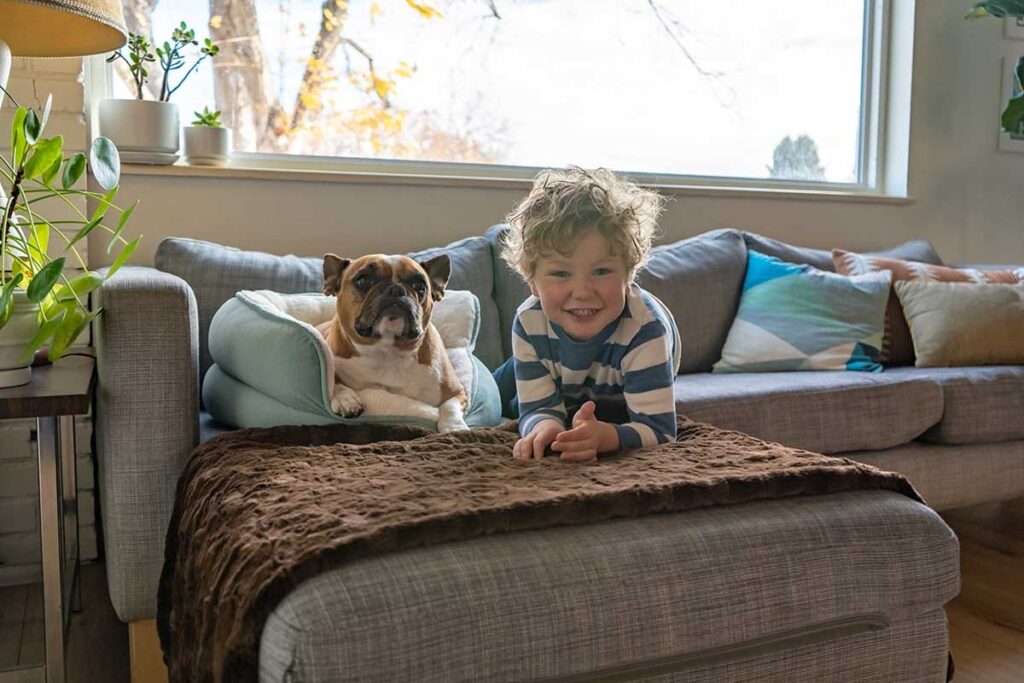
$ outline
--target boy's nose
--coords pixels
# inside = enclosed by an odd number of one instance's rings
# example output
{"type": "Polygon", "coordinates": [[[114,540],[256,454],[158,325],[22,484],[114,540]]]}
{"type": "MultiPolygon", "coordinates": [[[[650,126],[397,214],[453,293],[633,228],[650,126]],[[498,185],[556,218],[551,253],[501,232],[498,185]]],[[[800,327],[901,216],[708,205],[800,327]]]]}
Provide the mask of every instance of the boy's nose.
{"type": "Polygon", "coordinates": [[[585,298],[592,294],[594,290],[593,286],[589,278],[585,277],[574,279],[573,288],[573,295],[577,298],[585,298]]]}

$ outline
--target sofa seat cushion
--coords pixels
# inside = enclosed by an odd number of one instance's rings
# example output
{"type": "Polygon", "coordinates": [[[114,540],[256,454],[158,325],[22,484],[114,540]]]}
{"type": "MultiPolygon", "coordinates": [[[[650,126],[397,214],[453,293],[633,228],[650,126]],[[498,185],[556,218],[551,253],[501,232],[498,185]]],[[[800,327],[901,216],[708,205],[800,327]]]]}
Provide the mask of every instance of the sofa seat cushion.
{"type": "Polygon", "coordinates": [[[986,366],[935,368],[919,368],[909,367],[888,369],[884,374],[905,379],[924,379],[936,383],[942,391],[944,405],[941,420],[922,435],[922,441],[941,444],[970,444],[1024,439],[1024,366],[986,366]]]}
{"type": "Polygon", "coordinates": [[[889,373],[857,373],[841,371],[791,372],[680,375],[675,382],[676,411],[695,420],[750,434],[759,438],[817,452],[828,453],[889,448],[912,441],[942,418],[943,400],[941,387],[931,380],[889,373]]]}
{"type": "Polygon", "coordinates": [[[778,500],[490,536],[357,560],[300,584],[273,611],[263,629],[260,650],[261,680],[343,681],[548,680],[763,641],[782,634],[802,634],[835,624],[881,626],[940,607],[959,589],[956,537],[933,511],[910,499],[890,492],[866,491],[778,500]]]}

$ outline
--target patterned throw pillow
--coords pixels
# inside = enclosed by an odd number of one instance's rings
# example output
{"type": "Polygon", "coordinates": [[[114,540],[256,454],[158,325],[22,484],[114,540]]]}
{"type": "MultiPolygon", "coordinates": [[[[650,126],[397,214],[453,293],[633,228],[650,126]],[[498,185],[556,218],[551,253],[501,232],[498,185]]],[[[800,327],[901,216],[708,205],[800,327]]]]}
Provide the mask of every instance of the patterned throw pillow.
{"type": "Polygon", "coordinates": [[[754,251],[749,251],[747,268],[738,310],[726,340],[721,359],[713,367],[714,373],[788,371],[795,370],[838,370],[881,371],[882,367],[878,361],[891,276],[887,271],[847,277],[803,265],[790,264],[754,251]]]}
{"type": "MultiPolygon", "coordinates": [[[[893,281],[904,281],[927,280],[943,282],[967,282],[997,284],[1016,284],[1024,282],[1024,268],[1000,270],[961,269],[884,257],[864,255],[833,248],[833,259],[836,272],[843,275],[860,275],[887,270],[891,272],[893,281]]],[[[894,290],[890,295],[885,320],[885,333],[882,344],[881,362],[894,365],[905,365],[914,364],[915,358],[911,333],[897,295],[894,290]]]]}

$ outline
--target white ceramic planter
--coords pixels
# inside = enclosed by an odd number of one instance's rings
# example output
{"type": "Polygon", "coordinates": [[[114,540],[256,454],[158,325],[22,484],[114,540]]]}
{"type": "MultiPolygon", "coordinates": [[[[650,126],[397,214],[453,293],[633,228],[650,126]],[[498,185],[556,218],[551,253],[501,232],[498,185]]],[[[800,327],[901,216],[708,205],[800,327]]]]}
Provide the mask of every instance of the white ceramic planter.
{"type": "Polygon", "coordinates": [[[135,152],[165,154],[176,154],[179,149],[179,117],[177,103],[132,99],[107,99],[101,101],[98,106],[99,133],[113,141],[120,152],[135,152]]]}
{"type": "Polygon", "coordinates": [[[19,358],[39,329],[38,316],[38,305],[29,301],[24,290],[15,290],[14,295],[14,309],[4,328],[0,328],[0,388],[19,386],[31,382],[31,358],[23,362],[19,358]]]}
{"type": "Polygon", "coordinates": [[[222,127],[200,126],[187,126],[183,128],[184,151],[185,161],[192,165],[223,166],[228,163],[231,153],[231,129],[222,127]]]}

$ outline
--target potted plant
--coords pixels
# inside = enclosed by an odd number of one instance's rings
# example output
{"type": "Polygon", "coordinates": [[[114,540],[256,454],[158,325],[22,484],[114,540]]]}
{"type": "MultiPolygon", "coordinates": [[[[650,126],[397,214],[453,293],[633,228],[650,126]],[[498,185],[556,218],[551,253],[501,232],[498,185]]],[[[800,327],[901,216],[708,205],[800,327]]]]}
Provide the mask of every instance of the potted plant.
{"type": "MultiPolygon", "coordinates": [[[[1014,137],[1024,137],[1024,91],[1024,56],[1020,57],[1014,70],[1014,77],[1016,81],[1016,87],[1004,110],[1001,115],[1001,124],[1004,131],[1014,137]]],[[[1024,0],[991,0],[984,2],[976,2],[965,18],[972,20],[988,16],[999,18],[1007,17],[1016,18],[1024,17],[1024,0]]]]}
{"type": "Polygon", "coordinates": [[[202,112],[194,112],[195,119],[190,126],[184,127],[184,154],[186,162],[193,165],[224,166],[229,161],[231,150],[231,130],[222,126],[219,110],[212,111],[205,106],[202,112]]]}
{"type": "Polygon", "coordinates": [[[130,32],[126,56],[120,48],[106,59],[108,63],[118,59],[125,61],[133,77],[137,95],[135,99],[105,99],[98,104],[99,133],[109,138],[115,143],[126,162],[168,164],[176,161],[179,148],[179,121],[177,105],[169,101],[171,97],[206,58],[215,56],[220,48],[208,38],[200,45],[195,36],[195,31],[182,22],[172,33],[171,40],[153,49],[144,36],[130,32]],[[158,61],[163,73],[158,101],[144,100],[145,84],[149,77],[148,66],[158,61]],[[187,60],[185,53],[198,46],[198,54],[186,72],[176,83],[172,83],[172,72],[184,67],[187,60]]]}
{"type": "Polygon", "coordinates": [[[135,207],[122,209],[113,203],[118,189],[120,163],[117,147],[104,136],[93,140],[88,158],[80,152],[65,157],[62,136],[43,137],[50,109],[50,97],[41,113],[19,105],[12,121],[10,155],[0,154],[0,303],[0,388],[30,382],[34,353],[46,345],[51,361],[61,357],[101,311],[89,311],[88,296],[127,261],[139,243],[140,236],[128,242],[121,234],[135,207]],[[75,246],[97,229],[111,234],[107,253],[120,249],[105,275],[90,270],[75,246]],[[89,168],[105,194],[76,189],[75,184],[89,168]],[[68,206],[78,217],[68,220],[49,220],[45,210],[52,205],[68,206]],[[96,208],[87,216],[70,197],[83,196],[96,200],[96,208]],[[107,220],[108,215],[116,216],[116,224],[107,220]]]}

